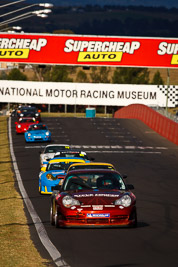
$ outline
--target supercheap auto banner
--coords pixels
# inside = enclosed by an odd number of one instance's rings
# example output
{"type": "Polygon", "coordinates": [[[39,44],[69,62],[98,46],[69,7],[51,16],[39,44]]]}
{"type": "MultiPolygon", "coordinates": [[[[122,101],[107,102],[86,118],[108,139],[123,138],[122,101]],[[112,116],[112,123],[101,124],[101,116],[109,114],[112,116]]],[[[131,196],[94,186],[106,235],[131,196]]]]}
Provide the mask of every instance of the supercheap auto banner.
{"type": "Polygon", "coordinates": [[[18,33],[12,34],[0,33],[0,62],[13,62],[37,64],[58,64],[62,65],[111,66],[146,67],[151,67],[178,68],[178,39],[135,37],[122,37],[100,36],[65,35],[28,34],[18,33]]]}
{"type": "Polygon", "coordinates": [[[178,103],[177,94],[178,90],[178,86],[172,86],[142,85],[121,84],[85,83],[40,82],[20,81],[15,81],[1,80],[0,85],[0,102],[11,103],[48,104],[87,105],[124,106],[132,104],[144,104],[150,106],[156,106],[165,107],[168,100],[168,107],[175,107],[178,103]],[[166,97],[168,92],[168,98],[166,97]]]}

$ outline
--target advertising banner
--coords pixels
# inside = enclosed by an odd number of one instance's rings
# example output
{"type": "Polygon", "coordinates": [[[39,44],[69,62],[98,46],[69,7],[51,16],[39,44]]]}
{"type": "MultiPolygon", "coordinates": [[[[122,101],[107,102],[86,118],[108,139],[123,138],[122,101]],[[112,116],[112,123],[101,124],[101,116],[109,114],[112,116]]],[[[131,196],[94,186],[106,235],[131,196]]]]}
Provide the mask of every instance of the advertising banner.
{"type": "Polygon", "coordinates": [[[68,35],[31,34],[19,33],[12,34],[5,33],[0,33],[0,62],[13,62],[37,64],[48,64],[71,65],[94,66],[116,66],[139,67],[173,68],[178,68],[178,39],[174,38],[158,38],[136,37],[120,37],[102,36],[68,35]]]}
{"type": "Polygon", "coordinates": [[[149,106],[170,107],[175,107],[178,103],[177,94],[178,90],[178,86],[172,86],[142,85],[119,84],[79,83],[71,83],[49,82],[40,82],[18,81],[11,81],[1,80],[0,85],[0,102],[38,104],[56,104],[79,105],[92,105],[115,106],[126,106],[132,104],[143,104],[149,106]]]}

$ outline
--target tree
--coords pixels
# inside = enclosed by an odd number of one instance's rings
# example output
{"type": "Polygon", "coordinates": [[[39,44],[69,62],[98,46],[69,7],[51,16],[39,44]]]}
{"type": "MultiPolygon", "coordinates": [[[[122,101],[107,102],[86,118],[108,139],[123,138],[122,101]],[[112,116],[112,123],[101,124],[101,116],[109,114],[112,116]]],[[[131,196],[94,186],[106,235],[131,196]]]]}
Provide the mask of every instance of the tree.
{"type": "Polygon", "coordinates": [[[11,70],[7,76],[7,80],[19,80],[26,81],[27,80],[27,76],[20,71],[19,69],[15,68],[11,70]]]}
{"type": "Polygon", "coordinates": [[[66,66],[53,66],[52,68],[45,73],[44,79],[45,81],[60,82],[70,82],[74,81],[72,79],[68,77],[69,73],[69,68],[66,66]]]}
{"type": "Polygon", "coordinates": [[[110,69],[106,67],[92,67],[92,74],[91,72],[90,76],[92,80],[92,83],[110,83],[109,75],[110,71],[110,69]]]}
{"type": "Polygon", "coordinates": [[[4,71],[2,71],[0,75],[0,80],[7,80],[7,73],[4,71]]]}
{"type": "Polygon", "coordinates": [[[69,30],[65,29],[67,30],[64,29],[60,29],[62,30],[54,30],[53,33],[56,34],[74,34],[74,32],[73,31],[68,29],[69,30]]]}
{"type": "Polygon", "coordinates": [[[87,83],[88,81],[87,74],[83,71],[80,70],[77,74],[76,81],[76,82],[87,83]]]}
{"type": "Polygon", "coordinates": [[[50,73],[51,67],[52,66],[42,65],[31,65],[33,66],[33,70],[35,74],[35,79],[37,79],[39,81],[43,81],[45,80],[45,76],[48,76],[49,71],[50,73]]]}
{"type": "Polygon", "coordinates": [[[128,68],[122,67],[124,68],[119,68],[115,70],[113,75],[112,80],[113,83],[124,84],[148,84],[149,82],[149,72],[147,68],[128,68]]]}
{"type": "Polygon", "coordinates": [[[157,71],[154,75],[152,82],[152,84],[161,85],[165,84],[164,83],[164,82],[161,76],[159,71],[157,71]]]}

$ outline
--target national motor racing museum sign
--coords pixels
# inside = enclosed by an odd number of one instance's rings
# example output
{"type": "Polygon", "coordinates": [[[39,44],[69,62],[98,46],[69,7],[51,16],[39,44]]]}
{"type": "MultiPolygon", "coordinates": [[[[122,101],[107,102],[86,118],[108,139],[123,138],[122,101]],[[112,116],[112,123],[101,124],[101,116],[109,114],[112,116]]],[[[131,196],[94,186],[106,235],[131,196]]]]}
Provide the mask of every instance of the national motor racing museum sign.
{"type": "Polygon", "coordinates": [[[167,86],[147,85],[104,84],[102,83],[77,83],[43,82],[15,81],[1,80],[0,87],[0,102],[19,103],[54,104],[89,105],[123,106],[126,106],[130,104],[144,104],[148,106],[156,106],[165,107],[165,106],[174,107],[177,105],[177,100],[176,93],[178,86],[169,86],[169,93],[167,99],[167,86]]]}
{"type": "Polygon", "coordinates": [[[13,62],[37,64],[58,64],[62,65],[111,66],[145,67],[174,68],[178,68],[178,39],[168,38],[156,38],[134,37],[119,37],[99,36],[65,35],[29,34],[19,33],[12,34],[4,33],[0,33],[0,62],[13,62]]]}

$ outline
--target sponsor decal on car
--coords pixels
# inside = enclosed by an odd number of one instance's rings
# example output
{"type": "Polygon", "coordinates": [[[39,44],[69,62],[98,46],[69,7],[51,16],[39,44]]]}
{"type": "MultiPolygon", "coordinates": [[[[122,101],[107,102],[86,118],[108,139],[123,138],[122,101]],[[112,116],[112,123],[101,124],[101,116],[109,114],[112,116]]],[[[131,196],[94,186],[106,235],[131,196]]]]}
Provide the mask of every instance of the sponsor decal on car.
{"type": "Polygon", "coordinates": [[[118,193],[119,194],[107,193],[94,193],[96,194],[91,193],[87,194],[88,193],[84,194],[74,194],[74,197],[78,198],[85,197],[119,197],[120,194],[118,193]]]}
{"type": "Polygon", "coordinates": [[[103,205],[92,205],[93,210],[103,210],[103,205]]]}
{"type": "Polygon", "coordinates": [[[110,213],[97,214],[87,213],[87,217],[90,218],[109,218],[110,217],[110,213]]]}

